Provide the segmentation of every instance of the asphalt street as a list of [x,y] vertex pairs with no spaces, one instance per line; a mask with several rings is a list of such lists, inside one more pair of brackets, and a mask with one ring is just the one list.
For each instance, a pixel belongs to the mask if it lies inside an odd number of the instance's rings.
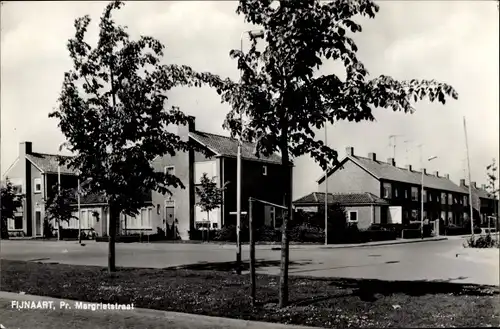
[[[454,282],[499,285],[499,249],[476,250],[462,248],[463,239],[451,239],[451,240],[358,248],[324,249],[312,246],[290,250],[290,275],[329,277],[364,278],[387,280],[434,280]],[[131,244],[116,244],[117,266],[128,267],[142,267],[161,268],[197,264],[203,268],[215,268],[212,264],[233,261],[235,257],[235,246],[210,244],[179,244],[159,243],[143,244],[133,243]],[[81,246],[76,242],[67,242],[22,240],[20,241],[0,241],[0,254],[3,259],[86,265],[107,266],[107,243],[87,242],[85,246]],[[258,246],[256,253],[258,272],[274,274],[279,273],[280,251]],[[242,259],[248,260],[248,246],[243,246]]]

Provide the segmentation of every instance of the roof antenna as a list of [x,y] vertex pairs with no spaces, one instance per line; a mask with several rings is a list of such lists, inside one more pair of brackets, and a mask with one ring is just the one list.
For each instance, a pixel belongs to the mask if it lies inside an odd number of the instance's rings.
[[[390,144],[393,148],[393,158],[396,162],[396,150],[397,138],[403,136],[401,135],[390,135],[389,138]],[[391,140],[392,140],[392,144],[391,145]]]

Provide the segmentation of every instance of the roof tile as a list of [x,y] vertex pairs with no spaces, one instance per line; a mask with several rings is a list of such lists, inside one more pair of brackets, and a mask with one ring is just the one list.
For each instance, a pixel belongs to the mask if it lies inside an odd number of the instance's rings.
[[[189,133],[191,137],[222,156],[233,157],[237,157],[238,144],[238,140],[234,138],[199,131],[194,131]],[[281,164],[281,157],[276,154],[274,154],[268,157],[263,156],[257,157],[255,154],[255,143],[243,142],[242,145],[242,159],[267,162]]]
[[[339,194],[328,193],[327,201],[329,204],[334,203],[338,203],[342,205],[389,205],[389,203],[373,194],[368,192],[362,193],[337,193]],[[317,204],[324,204],[325,200],[325,192],[313,192],[303,197],[298,199],[293,202],[294,205]]]

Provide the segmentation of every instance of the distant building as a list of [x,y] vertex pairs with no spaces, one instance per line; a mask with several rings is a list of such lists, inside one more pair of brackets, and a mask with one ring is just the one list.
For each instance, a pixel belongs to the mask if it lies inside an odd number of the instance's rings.
[[[358,228],[362,229],[366,229],[372,224],[381,223],[381,217],[382,213],[386,213],[389,204],[386,200],[382,199],[371,193],[367,192],[363,193],[356,193],[336,194],[328,193],[327,200],[327,205],[337,204],[342,206],[346,209],[347,221],[350,223],[356,223]],[[302,210],[308,212],[317,212],[319,207],[325,206],[325,193],[321,192],[313,192],[305,196],[294,201],[293,204],[296,210]]]
[[[397,166],[393,158],[389,158],[386,162],[378,160],[375,153],[369,153],[367,158],[354,154],[354,148],[348,147],[346,151],[346,155],[339,165],[328,172],[328,191],[341,194],[348,193],[369,193],[388,202],[390,206],[381,208],[381,223],[390,223],[397,219],[401,218],[401,222],[405,224],[420,220],[421,204],[422,197],[421,192],[421,177],[422,171],[415,171],[411,165],[401,168]],[[442,219],[446,222],[461,225],[464,219],[468,217],[467,212],[469,203],[468,196],[464,189],[454,183],[449,179],[449,175],[439,175],[438,171],[430,175],[423,167],[424,177],[424,218],[431,220]],[[325,191],[325,176],[318,180],[318,191]]]
[[[494,216],[497,211],[498,213],[498,200],[495,208],[495,200],[486,190],[486,185],[483,184],[481,187],[478,187],[476,182],[471,182],[472,202],[473,207],[474,211],[474,217],[480,219],[481,223],[487,223],[487,216]],[[460,186],[467,195],[469,194],[469,187],[466,183],[466,179],[460,179]]]

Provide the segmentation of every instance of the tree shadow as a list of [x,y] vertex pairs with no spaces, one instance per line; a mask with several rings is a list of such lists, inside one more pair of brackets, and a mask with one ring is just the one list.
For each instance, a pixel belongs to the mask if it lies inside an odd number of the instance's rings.
[[[236,261],[232,261],[228,262],[198,262],[196,263],[164,268],[167,269],[174,269],[208,271],[215,271],[228,272],[235,271],[237,266]],[[257,259],[255,265],[256,269],[258,268],[273,267],[280,267],[280,260],[269,260]],[[299,268],[302,266],[312,264],[312,260],[305,260],[301,261],[290,261],[289,265],[289,269]],[[249,271],[250,267],[249,261],[241,261],[241,271]]]
[[347,296],[357,296],[363,301],[370,302],[374,302],[381,298],[397,294],[403,294],[416,297],[420,296],[429,295],[445,294],[457,296],[487,296],[498,295],[499,291],[498,287],[472,284],[456,283],[451,281],[468,279],[465,277],[457,277],[444,280],[393,281],[369,279],[354,279],[340,278],[330,279],[322,278],[318,280],[329,281],[329,285],[340,288],[339,293],[331,294],[314,298],[305,298],[294,301],[293,304],[303,306]]

